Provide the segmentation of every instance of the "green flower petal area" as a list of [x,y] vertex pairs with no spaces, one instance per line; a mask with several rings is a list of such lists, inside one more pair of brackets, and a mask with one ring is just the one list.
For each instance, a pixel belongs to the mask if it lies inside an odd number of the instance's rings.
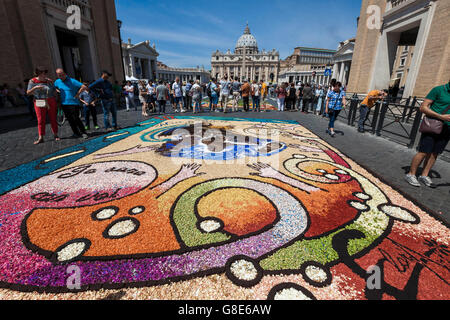
[[[275,253],[260,261],[260,265],[264,270],[271,271],[294,270],[300,269],[304,263],[308,263],[315,262],[324,265],[329,265],[338,262],[338,253],[332,248],[332,240],[334,236],[345,230],[357,230],[362,232],[366,237],[349,241],[348,251],[350,255],[355,255],[368,248],[383,235],[390,225],[391,219],[386,213],[377,209],[389,203],[389,201],[379,188],[363,176],[350,169],[331,162],[319,159],[314,159],[313,161],[324,163],[334,166],[346,172],[359,182],[367,197],[360,197],[365,199],[368,209],[361,213],[354,222],[329,234],[317,238],[300,240],[289,246],[276,251]],[[304,158],[302,159],[292,159],[295,163],[291,163],[292,167],[296,167],[299,163],[312,160]]]
[[[250,179],[235,178],[208,181],[195,186],[181,195],[174,208],[172,214],[172,224],[177,233],[177,239],[188,247],[196,247],[227,242],[234,240],[239,240],[230,244],[236,247],[247,244],[254,256],[260,256],[261,249],[265,254],[272,251],[288,243],[304,233],[308,224],[308,217],[306,212],[299,200],[289,193],[284,190],[273,185]],[[263,196],[271,202],[277,210],[277,222],[270,226],[262,230],[257,234],[248,235],[247,239],[241,239],[234,235],[221,232],[222,228],[218,228],[218,231],[206,232],[202,228],[202,222],[209,221],[216,218],[208,218],[204,219],[198,215],[197,209],[197,205],[201,198],[215,191],[221,190],[230,188],[240,188],[254,191]],[[259,247],[266,248],[263,250]]]

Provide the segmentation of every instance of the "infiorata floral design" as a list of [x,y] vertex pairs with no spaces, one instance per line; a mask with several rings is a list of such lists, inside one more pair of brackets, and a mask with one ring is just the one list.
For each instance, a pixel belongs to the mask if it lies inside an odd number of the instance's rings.
[[[138,125],[0,173],[0,253],[0,294],[2,298],[23,299],[101,299],[119,295],[124,299],[381,299],[449,299],[449,229],[445,224],[387,185],[295,122],[240,119],[178,117],[156,117]],[[367,291],[366,285],[372,265],[382,269],[381,288]],[[74,292],[66,285],[68,277],[67,268],[73,265],[80,269],[80,289]]]

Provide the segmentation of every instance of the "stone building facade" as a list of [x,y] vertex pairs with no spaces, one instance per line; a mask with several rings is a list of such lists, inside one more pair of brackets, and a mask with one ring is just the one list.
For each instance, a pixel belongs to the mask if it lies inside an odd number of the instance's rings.
[[323,49],[303,47],[296,47],[293,54],[281,62],[281,67],[279,83],[285,82],[294,83],[302,82],[301,83],[319,84],[324,85],[329,83],[331,79],[331,75],[326,75],[326,70],[331,70],[333,66],[332,62],[333,56],[336,52],[336,50]]
[[334,65],[332,74],[335,79],[340,82],[345,86],[347,86],[349,79],[350,72],[352,64],[353,53],[354,51],[355,39],[350,39],[340,43],[337,52],[333,56],[332,62]]
[[[1,66],[0,83],[7,83],[14,87],[28,78],[32,77],[35,66],[44,66],[48,68],[50,77],[55,78],[55,69],[62,66],[70,76],[85,81],[93,80],[100,76],[100,71],[107,68],[113,75],[113,80],[122,81],[124,75],[121,54],[119,30],[114,0],[1,0],[0,5],[0,60]],[[71,4],[80,7],[81,17],[81,29],[69,30],[67,21],[71,14],[66,11]]]
[[245,79],[258,81],[262,80],[274,83],[278,82],[280,63],[280,59],[279,52],[274,49],[271,51],[259,50],[257,40],[251,33],[248,24],[243,34],[237,42],[233,53],[229,50],[225,53],[219,52],[219,50],[212,54],[211,64],[212,68],[211,76],[221,79],[226,75],[233,78],[237,77],[242,81]]
[[[392,78],[397,76],[394,72],[399,46],[415,47],[410,63],[409,70],[405,76],[404,82],[403,97],[415,96],[419,97],[425,97],[432,87],[448,83],[450,76],[450,1],[446,0],[363,0],[359,20],[348,90],[349,92],[366,93],[370,90],[387,88],[391,83]],[[374,27],[373,23],[374,15],[373,8],[381,8],[381,29]]]
[[157,59],[159,55],[156,50],[156,46],[154,43],[151,47],[149,40],[136,44],[132,44],[130,39],[128,39],[128,43],[122,43],[122,51],[125,74],[127,79],[142,79],[151,80],[156,79],[157,73]]
[[157,61],[157,75],[156,80],[162,80],[171,82],[175,81],[176,78],[180,78],[181,82],[186,82],[190,80],[197,81],[195,80],[200,80],[201,83],[207,83],[211,80],[211,75],[209,71],[205,70],[204,67],[190,68],[176,68],[170,67],[161,62]]

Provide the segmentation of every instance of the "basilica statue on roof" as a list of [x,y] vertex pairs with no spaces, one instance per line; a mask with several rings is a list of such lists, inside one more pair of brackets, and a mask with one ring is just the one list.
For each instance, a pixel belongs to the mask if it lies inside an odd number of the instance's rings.
[[246,80],[251,81],[255,80],[258,81],[263,80],[267,82],[277,83],[278,79],[280,63],[280,59],[279,52],[274,49],[271,51],[259,50],[256,38],[251,33],[248,23],[243,34],[238,40],[234,52],[228,50],[225,54],[218,50],[212,54],[211,67],[212,65],[212,77],[220,79],[227,75],[229,79],[237,77],[240,81]]

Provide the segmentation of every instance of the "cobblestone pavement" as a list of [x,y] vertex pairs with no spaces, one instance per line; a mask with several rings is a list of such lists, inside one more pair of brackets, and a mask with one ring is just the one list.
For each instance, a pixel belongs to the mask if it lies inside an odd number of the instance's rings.
[[[326,134],[327,122],[324,118],[310,114],[305,114],[297,112],[272,112],[258,113],[251,112],[247,113],[202,113],[201,116],[240,117],[244,118],[267,119],[295,120],[327,142],[338,149],[364,167],[377,175],[390,185],[400,191],[409,198],[414,200],[420,204],[429,212],[448,223],[450,222],[450,210],[448,204],[450,197],[450,164],[439,159],[433,171],[433,178],[438,187],[434,190],[425,187],[417,188],[409,186],[404,179],[405,174],[415,153],[414,151],[386,139],[368,134],[359,134],[354,127],[350,127],[341,120],[337,122],[336,128],[337,136],[333,138]],[[29,116],[24,115],[13,118],[0,119],[0,171],[4,171],[82,142],[82,139],[65,138],[71,136],[70,128],[67,123],[62,129],[60,135],[63,141],[57,142],[52,141],[51,126],[47,125],[47,141],[43,144],[34,147],[33,142],[37,137],[36,123],[29,120]],[[139,122],[145,120],[141,115],[141,111],[132,111],[118,110],[119,125],[123,128],[134,125]],[[94,137],[105,133],[102,129],[97,132],[91,132]],[[101,124],[102,115],[98,118]],[[187,113],[183,115],[191,115]]]

